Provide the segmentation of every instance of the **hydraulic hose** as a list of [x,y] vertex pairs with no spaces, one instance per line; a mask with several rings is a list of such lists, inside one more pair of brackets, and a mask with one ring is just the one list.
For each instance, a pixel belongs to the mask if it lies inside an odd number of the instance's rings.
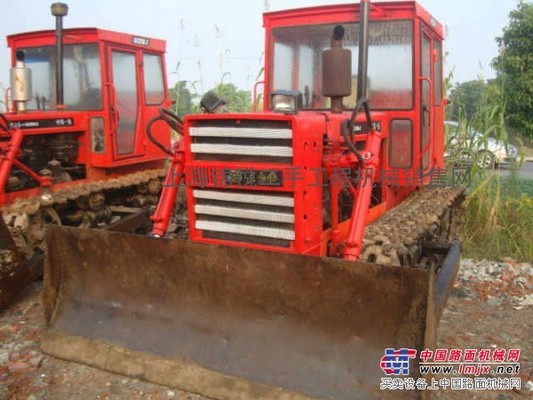
[[361,170],[364,164],[364,159],[358,149],[354,145],[350,137],[350,131],[351,131],[350,127],[353,125],[351,119],[345,119],[341,125],[341,134],[344,139],[346,144],[351,152],[355,155],[359,162],[359,167]]
[[181,134],[183,134],[183,123],[179,116],[170,111],[160,107],[159,111],[159,115],[152,117],[147,124],[146,129],[146,134],[150,141],[165,153],[170,156],[173,156],[173,152],[157,140],[153,135],[151,130],[153,124],[157,121],[163,121],[167,123],[171,128]]
[[365,114],[367,121],[369,125],[369,129],[372,129],[372,121],[370,111],[368,104],[368,100],[366,98],[362,98],[357,101],[356,105],[353,110],[350,120],[352,123],[356,123],[355,122],[356,117],[360,110],[364,107]]
[[355,155],[359,162],[359,169],[362,171],[364,164],[364,159],[358,149],[354,145],[352,141],[353,135],[353,127],[357,115],[362,108],[364,108],[366,119],[370,130],[372,130],[372,121],[367,99],[363,98],[358,100],[356,105],[353,110],[352,114],[350,118],[345,120],[341,123],[341,133],[349,150]]
[[171,111],[163,108],[159,109],[160,114],[169,125],[176,131],[181,134],[183,134],[183,122],[179,116]]
[[151,130],[153,123],[160,120],[164,120],[164,119],[161,115],[157,115],[157,116],[152,117],[147,124],[146,131],[146,133],[150,141],[165,153],[170,156],[174,155],[173,154],[172,151],[165,146],[156,139],[155,138],[152,134]]

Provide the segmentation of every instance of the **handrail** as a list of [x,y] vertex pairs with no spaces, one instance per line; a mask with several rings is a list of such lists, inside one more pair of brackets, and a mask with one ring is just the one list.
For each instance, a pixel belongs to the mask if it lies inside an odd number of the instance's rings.
[[[430,151],[430,158],[431,156],[431,146],[434,135],[435,117],[433,104],[434,92],[433,93],[434,88],[433,81],[430,77],[420,76],[419,79],[421,81],[427,81],[429,85],[429,105],[427,109],[429,116],[429,123],[428,121],[429,129],[429,135],[428,144],[424,148],[420,150],[420,155],[419,159],[422,160],[426,152]],[[421,110],[425,112],[426,110]]]
[[[263,79],[262,81],[258,81],[254,84],[253,91],[253,112],[257,112],[257,87],[261,84],[265,85],[265,81]],[[263,97],[264,97],[264,88],[263,90]],[[263,104],[265,100],[264,98],[263,98]]]

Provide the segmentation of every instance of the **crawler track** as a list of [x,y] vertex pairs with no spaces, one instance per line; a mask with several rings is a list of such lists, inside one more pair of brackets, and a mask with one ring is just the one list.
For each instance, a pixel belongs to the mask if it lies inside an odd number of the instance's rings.
[[[0,255],[0,310],[6,305],[10,299],[22,290],[34,279],[42,273],[42,256],[46,223],[61,223],[64,216],[61,211],[62,207],[70,202],[76,202],[79,198],[89,196],[94,193],[125,190],[145,184],[154,179],[162,179],[165,175],[165,169],[153,169],[134,173],[103,181],[74,184],[65,188],[53,190],[51,198],[45,203],[37,196],[30,198],[22,198],[0,209],[1,226]],[[138,226],[138,220],[142,215],[132,215],[123,219],[126,223],[117,228],[123,231]],[[116,221],[108,227],[115,230]]]
[[[80,197],[89,195],[97,192],[125,188],[145,183],[152,179],[157,179],[165,177],[165,169],[154,169],[134,173],[119,177],[107,180],[75,185],[53,191],[52,201],[46,206],[52,206],[66,203],[70,200],[75,200]],[[20,199],[11,204],[4,207],[0,210],[4,216],[14,213],[23,213],[34,214],[42,206],[40,198],[36,197]]]
[[459,219],[457,214],[461,212],[461,204],[464,197],[464,189],[458,187],[436,188],[425,187],[415,192],[372,224],[366,227],[361,260],[384,264],[426,268],[432,265],[438,266],[436,260],[424,250],[424,243],[434,243],[444,245],[457,238],[458,224]]

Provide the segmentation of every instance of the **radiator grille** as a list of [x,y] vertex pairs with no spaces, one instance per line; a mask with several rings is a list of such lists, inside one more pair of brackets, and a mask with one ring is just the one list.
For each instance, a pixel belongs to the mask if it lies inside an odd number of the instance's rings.
[[194,211],[196,215],[196,229],[203,231],[204,237],[210,237],[228,240],[272,245],[284,247],[288,247],[291,241],[295,240],[294,221],[294,200],[292,194],[280,193],[270,193],[251,191],[194,189],[193,194],[195,201]]
[[197,160],[210,161],[237,161],[250,162],[291,163],[293,159],[292,138],[292,130],[286,121],[266,121],[262,122],[252,121],[221,121],[215,126],[211,125],[208,120],[190,128],[191,150]]

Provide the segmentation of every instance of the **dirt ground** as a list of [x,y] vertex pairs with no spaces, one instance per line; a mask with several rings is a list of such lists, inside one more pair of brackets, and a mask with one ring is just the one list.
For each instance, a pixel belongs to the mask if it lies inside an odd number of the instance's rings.
[[[504,349],[517,348],[522,349],[520,360],[522,389],[504,392],[458,391],[435,391],[435,399],[524,399],[533,397],[533,269],[531,264],[519,264],[509,260],[505,263],[463,260],[457,281],[442,318],[439,330],[440,341],[439,348],[460,349]],[[161,399],[200,400],[204,397],[106,372],[85,366],[56,359],[42,354],[39,349],[39,339],[44,326],[41,297],[42,283],[34,283],[10,308],[0,313],[0,399],[27,400],[50,399]]]

